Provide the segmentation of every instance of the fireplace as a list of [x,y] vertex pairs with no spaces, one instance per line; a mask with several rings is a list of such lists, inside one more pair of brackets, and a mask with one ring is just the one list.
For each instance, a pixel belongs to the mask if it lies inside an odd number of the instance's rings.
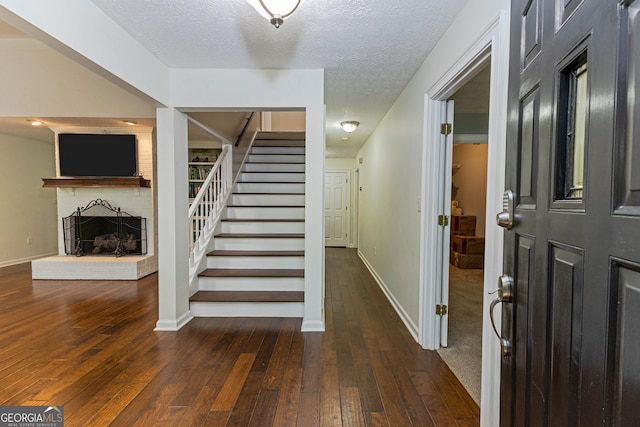
[[64,234],[64,245],[66,254],[79,256],[88,255],[109,255],[119,257],[126,255],[145,255],[147,251],[146,226],[146,219],[138,216],[133,216],[117,208],[112,207],[107,201],[100,199],[95,199],[82,208],[80,207],[69,216],[62,218]]

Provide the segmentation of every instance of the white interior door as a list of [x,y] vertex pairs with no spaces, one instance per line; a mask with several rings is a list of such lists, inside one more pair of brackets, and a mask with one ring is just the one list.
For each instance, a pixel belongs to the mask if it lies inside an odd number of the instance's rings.
[[[453,134],[454,118],[454,101],[450,100],[443,104],[442,119],[442,123],[449,126],[443,126],[443,131],[441,134],[441,142],[444,148],[441,152],[442,153],[441,164],[444,165],[442,180],[443,186],[441,192],[441,211],[443,216],[447,219],[447,224],[451,219],[451,197],[452,175]],[[440,281],[441,285],[440,300],[441,313],[438,317],[440,318],[440,345],[444,347],[448,346],[448,309],[449,291],[450,229],[449,225],[441,228],[441,274]]]
[[349,182],[349,171],[345,170],[326,170],[325,175],[325,246],[330,246],[347,247],[349,239],[349,203],[350,199]]

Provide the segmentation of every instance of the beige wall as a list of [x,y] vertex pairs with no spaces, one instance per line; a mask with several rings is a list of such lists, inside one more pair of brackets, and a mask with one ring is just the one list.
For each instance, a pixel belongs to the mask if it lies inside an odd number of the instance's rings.
[[481,236],[485,236],[486,200],[487,170],[487,164],[488,144],[455,144],[453,151],[453,164],[457,164],[461,167],[453,173],[453,183],[458,188],[456,199],[463,211],[463,215],[476,215],[476,235]]
[[305,131],[305,112],[299,112],[271,112],[271,131]]
[[[11,265],[55,253],[57,245],[56,190],[42,188],[42,177],[55,177],[55,166],[53,136],[51,143],[36,141],[4,134],[0,134],[0,183],[1,195],[0,224],[2,224],[3,243],[0,247],[0,266]],[[31,244],[26,242],[30,236]]]

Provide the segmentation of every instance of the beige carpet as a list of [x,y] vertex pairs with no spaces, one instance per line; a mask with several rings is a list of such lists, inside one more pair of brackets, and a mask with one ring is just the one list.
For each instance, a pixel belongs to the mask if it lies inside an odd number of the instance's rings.
[[458,378],[475,401],[480,405],[481,363],[482,326],[483,270],[477,269],[460,269],[450,265],[449,306],[448,304],[449,322],[448,347],[439,349],[438,353]]

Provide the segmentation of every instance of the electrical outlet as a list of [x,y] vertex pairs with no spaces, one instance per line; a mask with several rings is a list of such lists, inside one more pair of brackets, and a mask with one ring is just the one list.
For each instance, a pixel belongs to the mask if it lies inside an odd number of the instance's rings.
[[377,247],[374,246],[373,248],[373,252],[374,256],[377,255]]
[[33,240],[32,236],[28,236],[27,239],[27,244],[30,245],[32,244]]

